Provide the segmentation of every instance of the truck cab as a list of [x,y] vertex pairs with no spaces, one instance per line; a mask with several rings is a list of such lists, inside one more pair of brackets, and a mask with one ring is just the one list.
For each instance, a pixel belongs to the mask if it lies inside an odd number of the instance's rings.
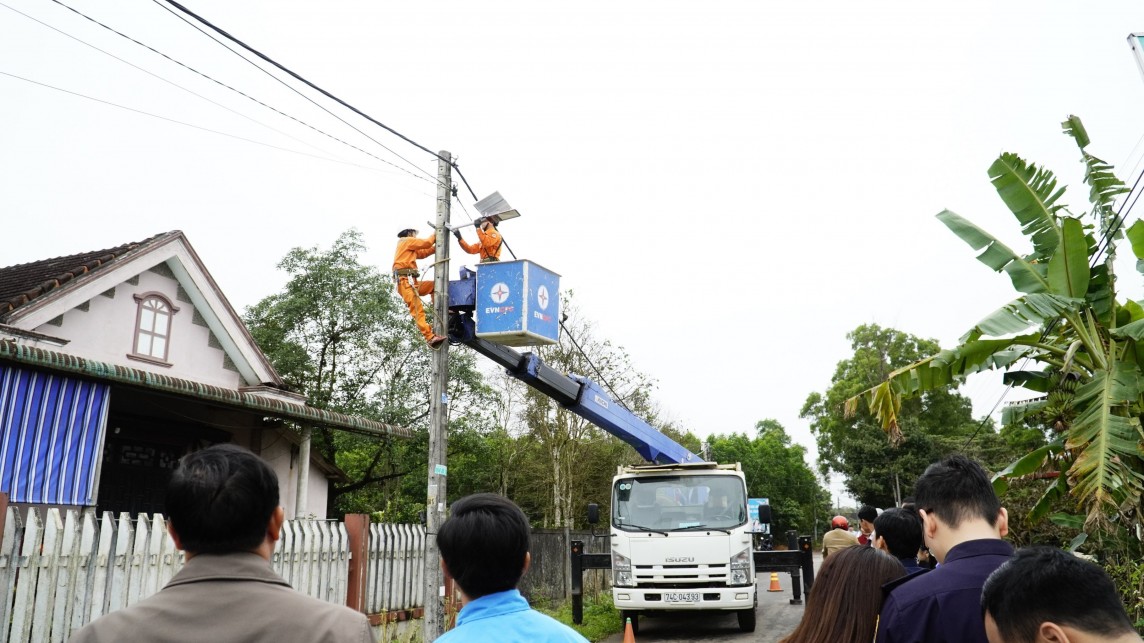
[[736,612],[740,629],[747,632],[755,630],[756,584],[745,480],[739,464],[698,463],[620,467],[613,480],[610,525],[614,604],[637,630],[641,612],[715,610]]

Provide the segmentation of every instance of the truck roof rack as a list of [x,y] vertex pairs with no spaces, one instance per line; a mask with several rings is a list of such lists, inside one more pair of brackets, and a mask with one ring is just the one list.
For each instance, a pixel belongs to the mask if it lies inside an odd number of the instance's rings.
[[741,471],[741,463],[721,464],[714,462],[691,462],[687,463],[665,464],[621,465],[617,468],[617,476],[629,473],[641,473],[670,472],[684,470],[726,470]]

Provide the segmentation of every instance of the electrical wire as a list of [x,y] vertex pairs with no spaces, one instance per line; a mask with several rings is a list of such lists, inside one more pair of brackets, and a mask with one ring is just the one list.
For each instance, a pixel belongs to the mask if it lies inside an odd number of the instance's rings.
[[[237,45],[318,92],[417,148],[440,160],[446,160],[425,146],[404,135],[308,80],[274,60],[192,11],[175,0],[166,0],[167,3]],[[302,94],[248,59],[240,55],[246,61],[297,93],[364,136],[412,166],[420,168],[391,149],[368,135]],[[455,170],[474,199],[479,200],[457,163],[452,160],[448,160],[449,165]],[[170,11],[160,0],[152,1]],[[203,30],[192,24],[199,31],[209,36]],[[237,55],[233,48],[225,47]],[[211,36],[218,43],[226,45]],[[427,171],[420,170],[431,176]]]
[[[167,3],[235,44],[320,93],[417,148],[439,159],[444,160],[440,155],[353,106],[308,80],[259,51],[192,11],[175,0],[167,0]],[[371,138],[376,143],[410,165],[417,166],[381,143]],[[163,5],[157,0],[153,0],[158,4]]]
[[200,126],[129,107],[69,90],[0,70],[0,75],[6,76],[32,84],[125,110],[169,122],[204,131],[283,151],[327,161],[362,167],[366,169],[373,169],[350,162],[316,155],[275,145],[228,133]]
[[[354,149],[410,175],[418,179],[432,181],[412,173],[406,169],[348,142],[334,136],[308,123],[282,111],[232,86],[222,82],[102,22],[68,5],[60,0],[51,0],[56,4],[61,6],[91,22],[192,72],[210,81],[331,139]],[[43,22],[38,20],[0,2],[1,5],[24,16],[126,64],[236,114],[315,149],[320,149],[303,141],[223,105],[169,80],[142,68]]]

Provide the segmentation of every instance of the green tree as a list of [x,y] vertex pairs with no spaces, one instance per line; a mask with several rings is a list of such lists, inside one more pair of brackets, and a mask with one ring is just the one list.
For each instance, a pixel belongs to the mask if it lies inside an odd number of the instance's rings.
[[750,497],[769,499],[772,512],[772,533],[778,535],[792,529],[805,534],[814,529],[817,519],[824,520],[829,517],[829,493],[819,483],[814,473],[806,463],[806,448],[793,443],[782,425],[774,419],[765,419],[756,423],[755,435],[751,437],[741,433],[709,436],[706,441],[710,458],[721,463],[739,462],[743,469]]
[[[244,319],[255,339],[291,389],[305,394],[313,406],[365,417],[414,430],[414,440],[382,439],[319,428],[314,433],[315,452],[342,469],[350,480],[330,487],[329,512],[390,510],[392,516],[416,517],[412,508],[424,503],[430,355],[414,328],[390,278],[358,260],[365,249],[360,233],[351,229],[340,236],[329,249],[293,248],[277,266],[290,276],[282,291],[267,297],[245,311]],[[450,409],[457,434],[486,431],[492,421],[477,403],[487,401],[489,391],[475,369],[473,355],[461,354],[450,360]],[[421,487],[415,495],[402,494],[399,482],[406,477],[419,478]],[[475,444],[458,436],[459,445]]]
[[[937,217],[979,253],[978,259],[992,269],[1007,274],[1019,296],[978,323],[957,346],[889,373],[882,382],[857,395],[847,404],[854,411],[863,401],[890,434],[902,429],[898,414],[905,398],[945,388],[975,372],[992,368],[1009,368],[1005,381],[1045,395],[1040,400],[1016,407],[1006,418],[1007,422],[1025,418],[1037,423],[1052,436],[1048,444],[1037,448],[1002,471],[995,484],[1002,492],[1011,478],[1057,474],[1031,511],[1032,518],[1043,516],[1066,493],[1084,510],[1087,528],[1109,533],[1133,524],[1139,530],[1141,497],[1144,490],[1144,461],[1141,456],[1141,413],[1144,409],[1144,309],[1137,301],[1117,302],[1112,259],[1123,223],[1113,208],[1117,197],[1129,191],[1105,162],[1088,152],[1089,139],[1079,119],[1071,116],[1062,125],[1080,149],[1089,195],[1089,216],[1072,214],[1060,201],[1065,191],[1051,172],[1010,153],[1002,154],[989,168],[990,179],[1032,246],[1022,254],[948,209]],[[1138,220],[1126,230],[1137,258],[1144,259],[1144,224]]]
[[876,427],[875,420],[867,413],[844,414],[844,401],[885,379],[891,372],[938,350],[937,341],[924,339],[893,329],[867,324],[858,327],[846,335],[854,352],[851,357],[838,363],[829,388],[823,393],[810,393],[802,409],[801,417],[808,419],[819,450],[819,467],[824,476],[833,471],[844,475],[846,489],[861,503],[881,507],[893,506],[912,492],[913,483],[928,465],[951,451],[963,450],[974,431],[984,435],[973,442],[974,455],[980,458],[983,445],[996,446],[992,424],[983,427],[973,420],[970,401],[952,390],[935,389],[903,402],[899,415],[899,425],[909,429],[895,434],[896,439],[888,441]]

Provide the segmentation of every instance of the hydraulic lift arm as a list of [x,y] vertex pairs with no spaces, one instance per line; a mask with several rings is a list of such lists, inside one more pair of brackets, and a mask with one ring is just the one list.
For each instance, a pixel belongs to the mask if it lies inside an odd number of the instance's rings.
[[666,464],[701,462],[700,458],[610,398],[596,382],[580,375],[566,375],[547,365],[533,352],[520,353],[511,348],[476,337],[473,310],[475,306],[475,279],[466,278],[463,270],[461,280],[449,282],[449,337],[453,343],[462,343],[504,367],[509,374],[550,397],[572,412],[586,419],[632,446],[648,461]]

